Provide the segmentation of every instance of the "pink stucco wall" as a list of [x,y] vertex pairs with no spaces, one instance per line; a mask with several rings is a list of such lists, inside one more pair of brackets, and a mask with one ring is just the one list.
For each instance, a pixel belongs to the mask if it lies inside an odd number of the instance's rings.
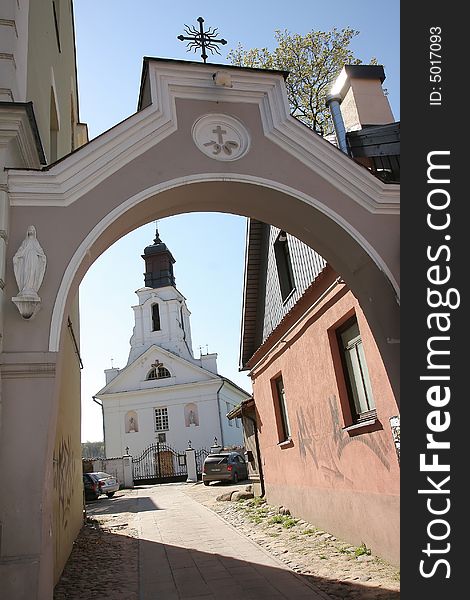
[[[280,344],[263,348],[264,359],[252,371],[254,395],[260,432],[260,444],[268,503],[287,506],[293,515],[303,518],[353,544],[365,543],[376,554],[395,564],[399,563],[399,465],[388,419],[399,412],[377,346],[357,301],[345,285],[340,282],[309,316],[304,316],[291,333],[278,336]],[[354,313],[357,318],[362,338],[379,422],[369,428],[347,432],[343,429],[347,423],[348,411],[344,383],[340,373],[339,352],[336,346],[334,330]],[[272,379],[282,373],[291,431],[292,443],[280,447],[272,389]],[[335,277],[329,273],[330,284]],[[315,301],[315,289],[310,299]]]

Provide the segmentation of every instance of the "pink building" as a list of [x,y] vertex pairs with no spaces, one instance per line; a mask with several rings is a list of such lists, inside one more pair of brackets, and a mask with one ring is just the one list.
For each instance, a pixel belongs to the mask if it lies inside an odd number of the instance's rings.
[[330,267],[326,267],[245,365],[251,370],[264,489],[268,503],[288,507],[293,515],[306,520],[356,545],[364,543],[376,554],[396,564],[399,560],[399,461],[390,420],[398,414],[397,405],[375,342],[357,300]]
[[[288,507],[294,516],[304,519],[355,545],[365,544],[376,554],[395,564],[399,563],[399,409],[377,345],[360,305],[344,281],[315,251],[284,231],[251,219],[248,226],[240,368],[249,370],[253,383],[253,401],[246,402],[229,416],[242,416],[251,460],[251,475],[260,479],[259,492],[264,492],[268,503]],[[354,96],[367,102],[376,97],[386,106],[381,88],[383,68],[361,66],[350,69],[336,98],[346,98],[348,113],[374,115],[373,127],[357,128],[349,134],[346,121],[344,145],[355,160],[385,180],[396,181],[399,174],[399,124],[386,122],[392,113],[385,111],[383,119],[373,111],[353,110]],[[249,417],[256,419],[256,431]],[[354,77],[354,85],[346,83]]]

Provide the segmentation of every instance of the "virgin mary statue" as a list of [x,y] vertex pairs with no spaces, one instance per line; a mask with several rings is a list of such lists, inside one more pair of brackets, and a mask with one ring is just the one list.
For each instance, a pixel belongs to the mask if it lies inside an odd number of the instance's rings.
[[33,300],[39,300],[38,291],[42,283],[46,267],[47,259],[36,237],[36,228],[32,225],[28,227],[26,237],[13,258],[14,272],[19,290],[18,297]]

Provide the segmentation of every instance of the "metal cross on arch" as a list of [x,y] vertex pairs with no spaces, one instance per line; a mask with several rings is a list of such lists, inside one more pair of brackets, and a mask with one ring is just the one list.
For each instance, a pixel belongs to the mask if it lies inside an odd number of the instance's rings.
[[204,19],[200,16],[197,20],[199,23],[199,31],[194,27],[185,24],[185,33],[189,34],[186,36],[180,35],[176,37],[181,41],[188,40],[188,51],[192,49],[196,52],[197,47],[202,49],[201,57],[205,64],[208,57],[206,50],[210,50],[212,54],[216,53],[220,55],[219,49],[216,44],[220,44],[224,45],[227,44],[227,40],[223,39],[216,39],[218,28],[210,28],[205,32],[203,28]]

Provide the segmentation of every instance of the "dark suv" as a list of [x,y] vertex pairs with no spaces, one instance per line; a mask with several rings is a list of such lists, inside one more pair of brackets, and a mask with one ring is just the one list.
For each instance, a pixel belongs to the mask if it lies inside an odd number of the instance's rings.
[[234,483],[248,479],[248,473],[247,464],[243,456],[238,452],[221,452],[216,454],[209,454],[204,461],[202,479],[203,483],[207,486],[212,481],[230,481]]

